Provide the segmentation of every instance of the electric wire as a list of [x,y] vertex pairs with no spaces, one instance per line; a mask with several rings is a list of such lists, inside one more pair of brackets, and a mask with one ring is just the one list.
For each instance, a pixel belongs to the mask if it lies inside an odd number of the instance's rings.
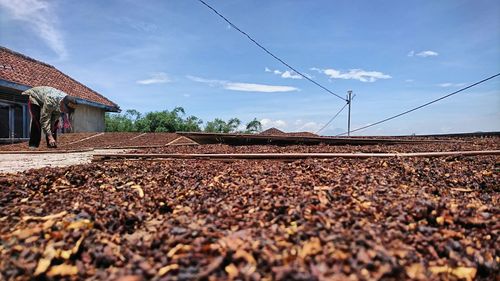
[[[451,93],[434,100],[431,101],[419,106],[403,112],[393,116],[365,126],[352,130],[351,129],[350,133],[362,130],[371,127],[388,121],[409,113],[417,110],[444,99],[459,93],[473,87],[483,83],[494,78],[498,76],[500,76],[500,72],[496,74],[489,77],[474,83],[467,86]],[[349,132],[344,132],[344,133],[336,135],[337,136],[341,136],[349,133]]]
[[317,134],[330,125],[331,122],[344,110],[349,103],[346,103],[329,121],[325,124],[322,128],[315,132],[315,134]]
[[197,0],[211,10],[230,25],[232,27],[247,37],[251,41],[260,48],[275,59],[305,79],[312,83],[331,94],[347,102],[346,99],[338,95],[333,92],[299,71],[275,55],[266,48],[259,43],[244,31],[242,30],[230,21],[224,16],[220,13],[214,8],[202,0]]

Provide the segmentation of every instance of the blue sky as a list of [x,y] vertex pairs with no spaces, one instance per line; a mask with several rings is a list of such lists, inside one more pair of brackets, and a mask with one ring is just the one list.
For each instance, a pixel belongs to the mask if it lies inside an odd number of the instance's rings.
[[[142,1],[123,0],[85,1],[0,0],[0,45],[4,46],[50,64],[119,104],[122,109],[136,109],[142,112],[162,110],[182,106],[188,114],[197,116],[206,121],[218,118],[238,117],[245,123],[257,117],[266,127],[276,127],[288,131],[317,131],[344,105],[343,101],[303,79],[269,56],[196,0]],[[500,72],[500,0],[378,1],[220,0],[205,0],[267,48],[297,69],[342,97],[351,89],[356,96],[352,105],[352,128],[363,126],[396,114],[456,90],[463,86]],[[477,87],[392,121],[360,131],[355,135],[387,135],[487,131],[500,131],[500,77]],[[347,111],[343,111],[322,134],[330,135],[344,132],[347,127]]]

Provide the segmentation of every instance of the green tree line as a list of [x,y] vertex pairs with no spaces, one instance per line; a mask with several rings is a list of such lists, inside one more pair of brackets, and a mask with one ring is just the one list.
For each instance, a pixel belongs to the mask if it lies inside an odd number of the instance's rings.
[[177,107],[170,111],[169,110],[149,112],[144,115],[133,109],[127,110],[123,113],[106,113],[105,118],[105,130],[108,132],[175,132],[179,131],[190,132],[195,132],[230,133],[257,133],[262,131],[262,124],[255,118],[244,126],[246,130],[239,130],[241,122],[238,118],[232,118],[226,121],[217,117],[213,121],[209,121],[203,126],[203,121],[198,117],[191,115],[187,116],[183,107]]

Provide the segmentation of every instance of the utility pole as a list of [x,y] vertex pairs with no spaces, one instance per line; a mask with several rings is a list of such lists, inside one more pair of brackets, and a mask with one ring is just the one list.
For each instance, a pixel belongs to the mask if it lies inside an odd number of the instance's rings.
[[351,110],[352,94],[352,90],[349,90],[348,93],[348,136],[350,136],[350,131],[351,115]]

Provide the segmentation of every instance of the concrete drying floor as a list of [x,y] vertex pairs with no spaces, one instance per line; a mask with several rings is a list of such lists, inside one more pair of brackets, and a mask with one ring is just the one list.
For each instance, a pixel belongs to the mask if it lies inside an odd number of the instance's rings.
[[94,149],[96,150],[81,152],[59,153],[43,153],[35,154],[37,153],[9,154],[0,154],[0,173],[10,173],[45,167],[62,167],[66,166],[90,163],[94,154],[111,153],[120,153],[127,152],[127,149]]

